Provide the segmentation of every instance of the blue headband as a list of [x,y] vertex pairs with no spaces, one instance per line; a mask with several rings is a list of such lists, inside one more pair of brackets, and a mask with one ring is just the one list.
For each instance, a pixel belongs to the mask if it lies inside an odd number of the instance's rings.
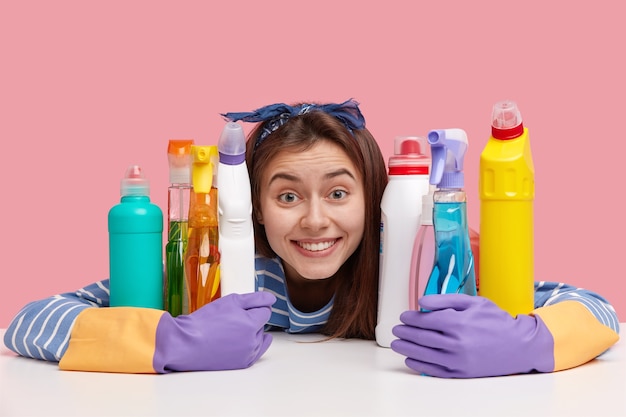
[[321,111],[333,116],[342,122],[351,133],[356,130],[365,128],[365,120],[358,106],[359,103],[351,99],[340,104],[303,104],[296,106],[292,106],[282,103],[273,104],[258,109],[252,112],[234,112],[222,114],[225,119],[235,122],[240,120],[246,122],[265,122],[263,129],[256,141],[255,148],[273,132],[288,121],[290,118],[313,111]]

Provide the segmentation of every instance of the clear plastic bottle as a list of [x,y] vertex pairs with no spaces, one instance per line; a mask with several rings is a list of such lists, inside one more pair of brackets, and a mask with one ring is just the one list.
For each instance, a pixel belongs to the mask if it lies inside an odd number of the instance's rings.
[[409,293],[410,267],[413,244],[419,227],[419,222],[422,206],[422,197],[428,193],[428,188],[430,159],[427,154],[427,145],[424,138],[412,136],[404,136],[395,138],[394,147],[394,155],[389,158],[389,180],[381,201],[381,237],[378,309],[377,324],[375,330],[376,342],[383,347],[388,347],[395,338],[391,328],[400,323],[399,314],[409,309]]
[[201,146],[193,145],[191,149],[193,159],[192,172],[192,187],[189,214],[189,229],[188,242],[185,254],[185,273],[187,281],[190,314],[204,305],[220,297],[220,272],[219,265],[220,261],[218,223],[218,194],[216,173],[218,160],[217,145]]
[[145,177],[140,166],[130,165],[121,182],[121,198],[120,203],[112,207],[108,215],[110,282],[110,307],[127,306],[163,309],[163,213],[158,206],[150,202],[148,181]]
[[431,186],[428,194],[422,197],[422,210],[420,218],[420,226],[414,242],[410,270],[411,274],[409,286],[409,308],[413,310],[418,308],[418,299],[425,294],[426,286],[434,265],[436,246],[433,222],[433,203],[435,187]]
[[168,144],[169,185],[168,190],[168,241],[165,252],[166,261],[165,290],[165,309],[174,317],[183,314],[187,314],[189,310],[186,294],[187,290],[184,269],[184,255],[188,241],[188,219],[191,188],[191,147],[194,143],[193,139],[171,139]]
[[425,295],[434,294],[463,293],[470,295],[476,295],[476,285],[473,256],[470,243],[466,206],[466,195],[464,188],[463,160],[468,145],[466,133],[461,129],[430,130],[427,141],[431,144],[432,166],[430,183],[438,187],[433,196],[433,219],[436,247],[434,265],[425,290]]
[[220,262],[220,270],[221,292],[222,296],[234,293],[249,293],[255,291],[255,250],[252,217],[252,205],[250,181],[245,158],[246,142],[243,128],[235,122],[228,122],[224,127],[218,142],[219,159],[218,172],[218,193]]
[[480,295],[490,299],[513,316],[520,314],[527,314],[534,309],[534,242],[533,205],[535,194],[534,168],[530,145],[528,129],[523,126],[521,114],[515,102],[506,100],[494,104],[492,116],[492,134],[480,157],[479,176],[480,218]]

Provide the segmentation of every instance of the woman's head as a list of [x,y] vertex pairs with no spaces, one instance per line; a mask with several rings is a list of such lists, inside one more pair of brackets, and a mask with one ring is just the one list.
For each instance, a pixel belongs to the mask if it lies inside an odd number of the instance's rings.
[[[300,147],[276,150],[265,167],[261,168],[255,187],[254,217],[259,227],[259,240],[263,246],[270,245],[263,253],[267,258],[277,255],[281,258],[291,290],[298,284],[312,287],[308,281],[323,280],[334,276],[360,245],[365,231],[365,208],[364,185],[360,172],[344,150],[332,140],[318,138],[304,149]],[[332,288],[327,287],[327,299],[332,295]],[[309,308],[315,308],[308,301]]]
[[331,336],[373,338],[376,319],[378,283],[378,259],[380,231],[380,203],[387,180],[384,160],[378,146],[364,124],[354,128],[355,124],[321,110],[314,109],[304,113],[282,118],[278,124],[275,119],[259,124],[249,135],[246,158],[251,180],[256,251],[267,257],[281,256],[287,277],[287,285],[294,280],[334,280],[335,297],[331,316],[323,332]]

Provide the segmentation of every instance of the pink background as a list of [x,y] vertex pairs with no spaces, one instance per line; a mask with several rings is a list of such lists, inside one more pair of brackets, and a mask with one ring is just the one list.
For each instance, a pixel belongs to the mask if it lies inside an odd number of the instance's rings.
[[166,150],[169,138],[194,138],[197,144],[215,144],[223,124],[219,112],[250,110],[276,101],[341,101],[351,97],[360,101],[369,127],[388,158],[395,135],[426,134],[431,128],[465,128],[471,141],[465,164],[470,226],[479,228],[479,206],[477,186],[479,156],[490,134],[490,116],[493,103],[504,98],[517,101],[530,132],[536,172],[535,237],[537,280],[561,280],[597,291],[613,303],[622,322],[626,319],[626,286],[624,272],[624,220],[621,170],[624,154],[625,43],[626,31],[619,2],[388,1],[380,2],[326,0],[311,2],[269,1],[100,1],[5,1],[0,4],[0,116],[3,239],[1,256],[0,327],[6,327],[16,311],[28,301],[75,289],[108,275],[108,240],[106,220],[109,208],[119,201],[119,181],[129,163],[139,163],[151,180],[153,202],[166,208],[167,169]]

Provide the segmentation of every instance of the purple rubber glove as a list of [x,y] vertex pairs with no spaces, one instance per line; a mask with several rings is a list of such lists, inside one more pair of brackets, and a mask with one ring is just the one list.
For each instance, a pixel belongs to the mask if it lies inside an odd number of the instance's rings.
[[527,373],[532,371],[551,372],[554,368],[553,337],[539,316],[519,315],[515,318],[484,297],[461,294],[426,295],[419,300],[420,307],[430,312],[422,312],[413,310],[402,313],[400,319],[404,324],[393,327],[393,334],[400,339],[391,342],[391,348],[396,352],[407,357],[405,362],[408,367],[418,372],[437,377],[456,378],[470,378]]
[[246,294],[231,294],[213,301],[192,313],[174,318],[168,313],[164,313],[157,327],[156,338],[156,346],[153,364],[156,372],[225,370],[246,368],[252,365],[266,352],[272,340],[271,335],[264,333],[264,326],[270,317],[272,304],[277,300],[273,294],[263,291]]

